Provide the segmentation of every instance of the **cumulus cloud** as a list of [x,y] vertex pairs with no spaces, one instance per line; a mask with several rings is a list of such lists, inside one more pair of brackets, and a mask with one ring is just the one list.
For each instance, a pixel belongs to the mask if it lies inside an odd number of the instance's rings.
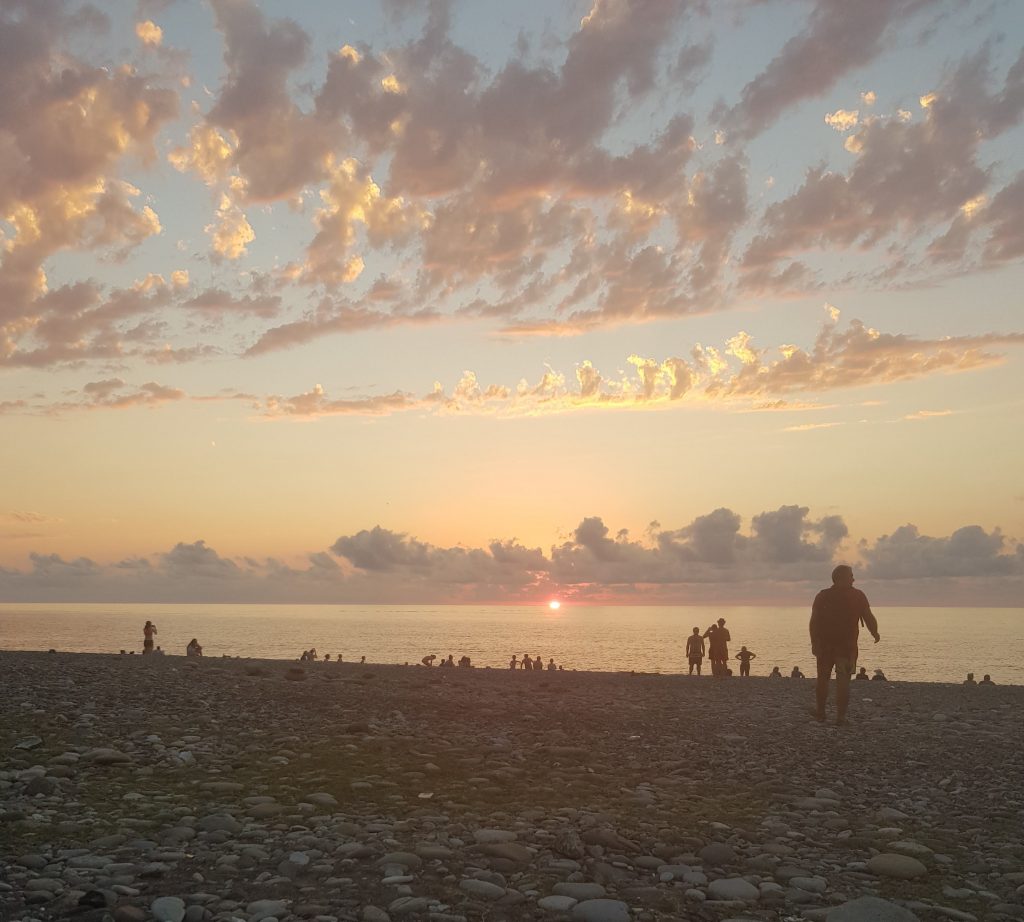
[[[516,384],[480,384],[475,373],[467,371],[450,392],[438,384],[421,395],[398,391],[382,396],[331,398],[322,385],[292,397],[276,396],[265,399],[261,410],[271,417],[306,417],[359,414],[376,415],[412,410],[442,413],[474,413],[498,415],[536,415],[596,408],[656,408],[687,403],[717,402],[761,409],[820,408],[821,404],[797,401],[792,406],[782,398],[793,395],[814,394],[980,369],[1000,363],[1004,356],[995,348],[1024,344],[1024,333],[996,334],[925,339],[905,334],[884,333],[855,320],[842,327],[839,311],[832,306],[811,347],[784,344],[773,350],[758,347],[750,336],[742,331],[720,347],[696,344],[688,356],[659,359],[636,355],[628,356],[629,373],[606,374],[584,359],[571,376],[549,368],[534,382],[523,380]],[[838,425],[830,422],[789,426],[786,431],[804,431]],[[300,330],[289,334],[301,339]]]
[[1021,545],[1014,546],[997,528],[989,532],[977,525],[965,526],[944,537],[923,536],[915,525],[907,524],[871,542],[861,542],[860,553],[868,565],[864,576],[876,579],[918,579],[964,577],[993,577],[1024,573],[1024,555],[1020,551]]
[[298,567],[276,559],[226,558],[202,540],[181,542],[165,552],[103,564],[82,557],[68,560],[56,554],[30,553],[28,570],[0,569],[0,599],[26,601],[382,602],[537,602],[555,595],[569,601],[742,601],[772,599],[807,603],[838,561],[854,564],[876,603],[950,604],[950,598],[971,599],[974,604],[1005,604],[1022,585],[1024,558],[1019,545],[999,532],[971,524],[942,537],[923,536],[910,524],[869,543],[864,540],[850,548],[846,524],[840,515],[813,516],[808,507],[793,504],[755,514],[746,524],[739,514],[727,508],[716,509],[680,527],[664,528],[656,521],[636,540],[623,528],[614,533],[599,515],[582,519],[567,539],[546,551],[511,539],[494,539],[482,547],[447,547],[379,526],[339,536],[329,549],[310,552]]

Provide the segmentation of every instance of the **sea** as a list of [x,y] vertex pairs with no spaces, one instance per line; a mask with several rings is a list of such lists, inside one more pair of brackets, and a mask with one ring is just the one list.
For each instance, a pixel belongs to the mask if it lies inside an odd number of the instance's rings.
[[[732,636],[731,656],[744,644],[756,654],[751,674],[767,675],[776,664],[787,676],[795,665],[810,677],[814,667],[807,631],[809,612],[806,607],[563,606],[555,612],[546,606],[127,604],[48,604],[0,603],[0,649],[99,653],[141,652],[143,622],[151,619],[158,628],[157,642],[168,655],[182,655],[193,636],[203,647],[204,655],[295,660],[308,648],[352,662],[416,664],[427,654],[469,656],[476,667],[507,668],[511,655],[550,658],[568,670],[629,671],[669,674],[686,673],[685,640],[695,626],[703,630],[722,617]],[[875,608],[882,639],[876,646],[862,629],[859,661],[871,674],[878,667],[890,681],[961,682],[969,671],[979,679],[987,672],[997,684],[1024,684],[1024,609],[988,608]]]

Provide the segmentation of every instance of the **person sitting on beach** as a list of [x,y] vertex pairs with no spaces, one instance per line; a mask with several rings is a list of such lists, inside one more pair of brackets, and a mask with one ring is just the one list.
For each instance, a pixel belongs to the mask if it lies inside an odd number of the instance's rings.
[[869,677],[867,673],[866,667],[861,666],[856,676],[856,680],[869,680]]
[[705,653],[705,648],[704,641],[700,634],[699,627],[693,627],[691,635],[687,638],[686,647],[686,653],[689,669],[688,675],[692,675],[695,668],[698,675],[701,676],[702,664]]
[[440,667],[450,668],[454,668],[455,664],[454,661],[453,654],[449,654],[447,658],[442,660]]
[[514,653],[509,664],[509,670],[516,670],[518,667],[518,662],[517,657]]
[[433,661],[437,658],[436,654],[430,654],[423,657],[421,661],[422,664],[430,668],[433,664]]
[[161,646],[157,645],[153,652],[153,655],[161,656],[165,655],[165,651],[163,651]]
[[342,663],[343,661],[343,657],[341,653],[337,653],[335,656],[335,659],[337,663]]
[[779,678],[779,679],[783,678],[782,673],[781,675],[780,667],[776,665],[772,669],[768,677],[768,678],[772,679]]
[[186,657],[200,657],[203,655],[202,648],[197,639],[193,638],[186,647]]
[[984,674],[982,679],[978,685],[995,685],[994,681],[991,678],[989,674]]
[[876,668],[872,677],[871,681],[887,681],[886,677],[883,672],[880,668]]
[[323,659],[325,663],[330,662],[331,658],[331,654],[327,653],[326,652]]
[[804,679],[805,676],[800,669],[799,666],[794,666],[790,674],[790,678],[795,679]]
[[814,715],[819,722],[825,720],[831,673],[835,671],[837,688],[836,701],[836,724],[844,725],[849,699],[850,676],[855,672],[858,655],[858,640],[860,624],[864,624],[877,644],[880,640],[877,621],[863,592],[853,587],[854,579],[852,567],[840,564],[832,570],[832,586],[818,592],[813,602],[809,628],[812,651],[816,659],[817,673]]
[[537,654],[534,660],[534,671],[543,671],[544,665],[540,654]]
[[746,646],[742,646],[740,651],[737,653],[737,657],[740,661],[740,675],[749,677],[750,673],[750,661],[756,657],[756,654],[748,650]]
[[550,658],[547,667],[547,671],[556,671],[557,667],[553,658]]
[[966,678],[962,684],[966,685],[971,686],[977,685],[973,672],[969,672]]
[[471,658],[467,655],[463,655],[458,662],[458,666],[461,668],[471,668]]
[[533,662],[529,655],[524,653],[521,661],[522,665],[521,669],[529,671],[533,669]]
[[143,628],[144,636],[144,645],[143,654],[152,654],[154,646],[154,637],[158,632],[157,628],[151,621],[147,620]]

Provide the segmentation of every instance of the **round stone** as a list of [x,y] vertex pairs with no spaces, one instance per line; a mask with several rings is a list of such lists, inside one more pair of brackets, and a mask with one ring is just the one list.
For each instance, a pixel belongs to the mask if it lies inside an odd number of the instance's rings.
[[484,880],[474,879],[463,879],[459,885],[461,890],[473,896],[487,900],[496,900],[500,899],[506,895],[506,888],[497,885]]
[[905,855],[890,853],[882,853],[871,858],[867,863],[868,870],[875,875],[903,879],[911,879],[923,876],[928,873],[926,866],[915,858]]
[[724,843],[715,842],[708,845],[701,849],[700,854],[701,859],[705,864],[713,866],[720,866],[735,863],[737,859],[736,853],[732,847]]
[[742,878],[729,878],[727,879],[718,879],[711,882],[708,887],[708,895],[715,900],[723,900],[756,901],[760,895],[758,888]]
[[591,899],[574,904],[572,911],[572,918],[581,922],[630,922],[630,913],[627,904],[618,900],[606,899]]
[[176,897],[160,897],[153,901],[150,908],[153,915],[159,922],[183,922],[186,910],[183,900]]
[[917,922],[917,918],[913,912],[892,902],[876,897],[865,896],[844,903],[832,909],[826,916],[826,922]]
[[538,900],[538,906],[545,911],[554,912],[568,912],[578,901],[572,897],[559,895],[549,895]]

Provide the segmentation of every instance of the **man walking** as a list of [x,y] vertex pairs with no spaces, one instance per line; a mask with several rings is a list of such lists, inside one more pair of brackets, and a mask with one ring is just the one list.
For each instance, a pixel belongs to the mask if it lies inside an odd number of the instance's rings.
[[857,643],[860,623],[864,624],[877,643],[880,639],[877,622],[864,593],[853,587],[854,578],[852,568],[841,564],[832,571],[832,587],[820,591],[814,599],[809,627],[813,655],[817,662],[816,704],[815,713],[817,721],[825,721],[830,675],[835,670],[837,684],[836,707],[836,725],[844,725],[849,699],[849,687],[851,676],[855,670],[858,653]]

